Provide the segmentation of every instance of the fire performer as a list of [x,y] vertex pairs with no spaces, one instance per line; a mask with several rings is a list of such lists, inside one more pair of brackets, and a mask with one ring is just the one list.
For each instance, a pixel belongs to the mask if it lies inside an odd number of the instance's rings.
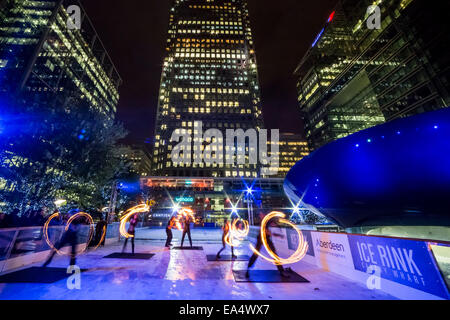
[[[272,234],[270,230],[269,226],[276,226],[273,222],[269,224],[266,224],[265,228],[266,240],[268,246],[276,255],[276,250],[271,238]],[[258,253],[254,253],[250,259],[248,265],[246,275],[247,278],[249,278],[249,271],[256,261],[258,257]],[[257,242],[255,248],[258,252],[260,251],[263,244],[261,236],[261,232],[258,233]],[[285,271],[282,265],[277,264],[277,268],[280,273],[281,277],[285,278],[289,278],[290,277]],[[260,216],[260,221],[263,221],[265,215],[261,213]],[[281,235],[274,233],[273,234],[273,235],[278,237],[282,237]]]
[[[43,265],[43,267],[47,267],[51,262],[55,254],[63,247],[68,243],[71,247],[71,252],[70,265],[72,266],[76,264],[76,255],[77,237],[79,229],[80,218],[75,218],[73,222],[72,222],[64,233],[61,239],[52,251],[47,259]],[[68,212],[68,216],[72,216],[80,212],[77,209],[73,209]]]
[[165,247],[169,247],[172,245],[171,242],[173,238],[172,229],[174,226],[175,220],[175,216],[172,216],[169,220],[166,229],[167,238],[166,242]]
[[[229,233],[231,233],[231,224],[229,223],[227,218],[225,218],[223,228],[222,226],[223,233],[222,238],[222,242],[223,246],[219,251],[216,256],[217,261],[219,258],[220,260],[220,255],[222,251],[226,248],[226,238]],[[238,257],[235,255],[234,254],[234,248],[233,246],[229,246],[231,247],[232,257],[233,259]],[[232,240],[232,238],[230,234],[230,243]]]
[[189,239],[190,245],[192,248],[191,230],[190,232],[191,215],[189,214],[185,214],[183,219],[184,221],[184,225],[183,232],[182,236],[181,247],[183,247],[184,240],[187,233]]
[[[132,254],[136,253],[135,252],[135,241],[134,243],[135,235],[135,229],[138,222],[138,219],[139,213],[137,213],[133,215],[129,222],[129,227],[127,231],[131,236]],[[122,253],[125,251],[127,245],[128,239],[129,238],[126,238],[123,246]]]

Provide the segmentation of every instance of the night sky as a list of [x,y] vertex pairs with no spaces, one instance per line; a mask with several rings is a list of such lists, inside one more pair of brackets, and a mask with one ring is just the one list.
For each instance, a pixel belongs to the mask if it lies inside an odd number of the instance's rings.
[[[124,81],[120,89],[120,100],[118,108],[118,119],[122,121],[130,133],[126,140],[127,143],[142,143],[145,139],[153,136],[161,74],[166,42],[170,0],[81,0],[100,37]],[[292,132],[304,134],[296,96],[296,83],[293,72],[303,55],[308,49],[325,23],[338,0],[317,0],[313,1],[293,0],[248,0],[258,63],[259,78],[261,83],[263,114],[267,128],[279,129],[283,132]]]

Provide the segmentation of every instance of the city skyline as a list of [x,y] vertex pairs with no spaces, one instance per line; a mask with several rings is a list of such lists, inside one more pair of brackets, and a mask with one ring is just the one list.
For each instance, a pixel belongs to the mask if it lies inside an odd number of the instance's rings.
[[[130,133],[124,141],[130,144],[141,144],[153,137],[161,73],[165,51],[166,38],[168,27],[170,3],[166,2],[155,4],[147,3],[139,5],[143,8],[138,14],[132,10],[126,10],[133,4],[99,0],[101,1],[81,1],[100,35],[124,81],[120,89],[120,98],[117,116],[123,122]],[[323,1],[305,4],[294,0],[285,1],[284,6],[267,5],[263,6],[257,1],[249,0],[250,22],[253,33],[261,90],[263,114],[267,114],[264,120],[267,128],[279,129],[283,132],[291,132],[303,135],[303,126],[297,99],[294,72],[301,56],[307,51],[324,22],[332,11],[337,1]],[[275,11],[277,18],[273,25],[265,23]],[[283,43],[286,49],[279,49]],[[270,41],[266,40],[269,35]]]

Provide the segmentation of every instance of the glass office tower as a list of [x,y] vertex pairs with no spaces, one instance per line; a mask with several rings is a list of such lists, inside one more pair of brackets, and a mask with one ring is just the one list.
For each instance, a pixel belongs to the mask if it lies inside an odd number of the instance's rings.
[[[311,148],[315,149],[329,142],[356,132],[390,120],[445,107],[450,104],[449,85],[449,57],[445,45],[449,43],[448,3],[444,1],[430,3],[423,0],[395,0],[379,1],[341,0],[326,22],[296,70],[299,103],[306,123],[306,134]],[[373,18],[367,8],[374,4],[379,5],[381,16],[379,28],[372,29],[368,27],[367,20]]]
[[[78,1],[56,1],[2,0],[0,4],[0,96],[5,103],[10,103],[15,106],[54,108],[64,108],[68,111],[73,110],[82,105],[92,108],[113,117],[115,113],[119,97],[118,88],[122,81],[91,22]],[[68,8],[74,5],[80,8],[80,28],[76,28],[76,20],[69,20]]]
[[[256,59],[246,0],[174,0],[171,9],[167,45],[167,53],[163,66],[157,115],[153,161],[153,174],[161,176],[210,177],[258,177],[258,166],[249,164],[232,166],[218,163],[208,165],[204,163],[194,164],[178,164],[171,162],[171,152],[176,142],[170,142],[174,130],[184,128],[190,135],[213,128],[222,130],[224,138],[226,129],[259,129],[263,127]],[[217,154],[223,154],[225,147],[218,147]],[[202,130],[194,123],[202,121]]]
[[290,169],[298,162],[310,154],[308,144],[302,135],[291,133],[280,133],[279,145],[278,152],[275,154],[270,151],[271,156],[274,156],[275,162],[279,164],[275,177],[280,178],[285,178]]

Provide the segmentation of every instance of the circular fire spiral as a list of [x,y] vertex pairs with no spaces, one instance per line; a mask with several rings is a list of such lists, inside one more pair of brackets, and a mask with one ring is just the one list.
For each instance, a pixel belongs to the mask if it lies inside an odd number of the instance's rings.
[[[229,226],[228,232],[225,237],[225,243],[229,245],[234,247],[233,240],[235,239],[240,241],[244,240],[247,236],[249,232],[250,229],[249,224],[247,220],[240,219],[236,219],[230,224],[228,221],[227,223]],[[241,222],[243,226],[243,230],[236,226],[238,222]]]
[[185,218],[190,217],[190,220],[194,221],[195,219],[194,212],[193,210],[189,208],[183,207],[177,211],[177,213],[174,218],[173,225],[177,230],[181,231],[183,230],[182,221]]
[[120,226],[119,230],[121,235],[126,238],[132,238],[135,236],[130,234],[129,234],[126,229],[126,224],[134,214],[144,213],[149,211],[151,206],[155,204],[155,203],[152,199],[150,202],[143,204],[138,205],[129,209],[125,212],[123,217],[120,220]]
[[[254,248],[252,244],[250,244],[250,248],[253,252],[261,257],[266,260],[276,265],[280,265],[291,264],[295,263],[303,259],[306,254],[308,249],[308,245],[303,236],[301,231],[292,223],[284,218],[287,216],[283,213],[274,211],[267,215],[263,220],[261,224],[261,228],[260,235],[264,246],[271,258],[267,257]],[[274,218],[279,218],[279,222],[290,226],[297,232],[298,236],[298,246],[295,252],[288,258],[282,258],[275,254],[269,246],[267,242],[266,227],[269,221]]]
[[[70,217],[66,224],[65,228],[65,232],[67,232],[69,228],[71,223],[76,219],[81,216],[83,216],[87,218],[89,222],[90,230],[88,240],[84,249],[77,253],[77,255],[82,253],[86,251],[93,237],[95,231],[93,226],[94,222],[92,218],[88,213],[82,212],[78,212]],[[43,232],[46,241],[49,247],[56,251],[60,255],[65,255],[65,253],[55,248],[54,244],[52,242],[49,238],[48,233],[48,228],[51,221],[56,217],[60,216],[60,212],[56,212],[49,217],[44,225]],[[101,239],[102,239],[99,243],[93,250],[97,249],[100,244],[103,240],[105,236],[106,232],[106,227],[104,227],[103,233]]]

